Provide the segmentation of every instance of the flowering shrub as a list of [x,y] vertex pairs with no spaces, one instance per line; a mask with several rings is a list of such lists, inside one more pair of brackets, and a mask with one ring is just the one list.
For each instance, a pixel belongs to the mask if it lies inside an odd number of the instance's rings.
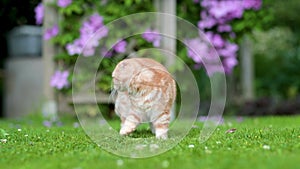
[[[61,48],[60,52],[54,58],[58,66],[51,80],[50,85],[58,90],[69,91],[72,74],[72,70],[77,57],[87,57],[103,55],[105,58],[100,65],[101,69],[106,70],[104,75],[97,82],[99,88],[105,91],[109,91],[111,86],[111,74],[113,66],[109,60],[113,56],[117,55],[120,57],[114,57],[115,63],[124,58],[128,43],[127,40],[119,39],[111,49],[102,45],[100,45],[105,47],[98,51],[99,41],[108,35],[109,29],[104,25],[110,22],[121,17],[134,13],[140,10],[145,11],[152,11],[152,3],[145,2],[137,0],[133,1],[114,2],[110,1],[86,0],[78,0],[74,1],[70,0],[58,0],[53,4],[46,4],[51,8],[55,8],[59,14],[61,19],[58,24],[53,26],[45,31],[44,40],[49,40]],[[40,3],[35,9],[36,17],[36,24],[42,24],[44,15],[44,4]],[[150,45],[146,42],[154,43],[152,44],[159,47],[160,39],[158,35],[152,39],[146,38],[147,36],[151,38],[151,32],[147,33],[144,42],[139,42],[136,46]]]
[[[104,25],[123,16],[143,11],[153,11],[153,2],[138,0],[126,0],[117,2],[106,0],[102,1],[94,0],[57,0],[55,4],[47,4],[49,7],[56,8],[62,18],[58,24],[45,31],[44,40],[50,40],[62,49],[60,53],[53,58],[57,61],[58,68],[51,81],[51,85],[59,90],[70,87],[68,80],[72,75],[72,69],[78,56],[83,57],[87,57],[101,55],[105,57],[100,66],[105,72],[103,76],[97,82],[100,89],[106,91],[110,90],[111,73],[113,69],[113,65],[108,61],[113,58],[115,63],[126,57],[126,51],[131,41],[126,39],[119,39],[111,50],[106,45],[98,51],[100,40],[108,35],[110,30]],[[241,20],[246,10],[258,10],[261,6],[261,0],[234,0],[232,1],[190,0],[179,2],[178,7],[178,15],[198,25],[198,29],[202,30],[220,55],[226,73],[231,73],[233,68],[238,64],[237,55],[238,47],[235,40],[237,36],[235,27],[230,24],[237,20]],[[211,49],[208,45],[203,43],[199,36],[191,39],[186,39],[186,44],[196,50],[196,53],[201,55],[201,57],[197,56],[190,48],[178,48],[179,56],[186,60],[188,56],[193,62],[188,62],[197,67],[201,67],[203,63],[202,58],[210,58]],[[145,41],[138,40],[131,48],[135,49],[152,46],[156,47],[160,46],[161,37],[158,31],[148,27],[141,36]],[[35,8],[36,16],[36,23],[42,25],[44,5],[40,4]],[[206,69],[208,74],[221,70],[215,67],[207,65]],[[190,9],[194,10],[192,13],[186,12]],[[184,6],[187,10],[182,10]],[[195,23],[197,19],[199,23]]]
[[[193,1],[196,3],[200,3],[202,10],[200,14],[202,19],[198,23],[198,28],[204,32],[206,36],[215,48],[222,59],[223,66],[226,73],[231,73],[233,68],[238,64],[237,57],[238,45],[229,39],[235,39],[235,33],[232,29],[230,22],[236,19],[241,19],[245,10],[251,9],[258,10],[261,6],[261,0],[247,0],[219,1],[204,0],[200,1]],[[209,48],[199,37],[186,41],[191,47],[200,50],[196,53],[200,53],[202,57],[209,57],[211,48]],[[202,64],[202,60],[192,51],[188,49],[188,56],[194,60],[198,64]],[[214,67],[207,65],[206,69],[214,69]],[[207,72],[214,72],[219,70],[207,70]]]

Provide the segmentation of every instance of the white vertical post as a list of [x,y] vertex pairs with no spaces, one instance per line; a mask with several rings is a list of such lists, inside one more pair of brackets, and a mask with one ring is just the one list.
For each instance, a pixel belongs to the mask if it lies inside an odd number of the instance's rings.
[[[154,3],[157,10],[157,12],[166,13],[174,16],[175,17],[171,17],[163,15],[163,16],[158,18],[157,25],[160,32],[160,33],[165,34],[172,37],[176,37],[176,0],[155,0]],[[161,45],[162,49],[166,50],[171,53],[176,54],[176,39],[164,36],[162,36],[162,38]],[[174,64],[175,60],[175,58],[170,55],[166,55],[166,67],[169,67]],[[175,120],[175,105],[174,105],[171,112],[171,120]]]
[[[53,44],[48,41],[43,41],[43,53],[42,51],[44,66],[44,84],[43,84],[45,101],[43,107],[43,113],[52,116],[56,116],[57,112],[57,105],[56,101],[55,92],[53,88],[50,85],[51,75],[52,77],[55,68],[55,64],[53,58],[54,56],[57,52],[57,48]],[[46,5],[47,4],[52,3],[55,1],[53,0],[43,0],[44,8],[44,16],[43,31],[44,33],[46,29],[51,27],[58,22],[57,19],[58,19],[58,15],[55,9]]]
[[254,81],[253,64],[253,57],[252,46],[252,42],[248,36],[244,36],[241,45],[240,55],[241,59],[241,76],[242,92],[243,96],[242,96],[244,100],[250,100],[254,99],[253,81]]
[[[176,37],[176,0],[155,0],[155,5],[157,9],[158,12],[170,14],[175,16],[173,17],[163,16],[159,18],[158,19],[158,28],[162,34],[165,34],[174,37]],[[162,36],[161,46],[163,49],[175,54],[176,52],[176,39],[175,39],[168,37]],[[172,65],[175,61],[175,59],[169,55],[168,54],[166,61],[166,65],[167,67]]]

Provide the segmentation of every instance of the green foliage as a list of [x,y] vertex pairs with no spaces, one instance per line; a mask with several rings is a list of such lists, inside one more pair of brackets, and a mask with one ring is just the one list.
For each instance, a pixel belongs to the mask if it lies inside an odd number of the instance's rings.
[[300,9],[300,1],[298,0],[280,1],[280,0],[278,1],[270,1],[273,2],[269,5],[274,9],[275,13],[274,12],[275,16],[276,19],[274,21],[276,25],[281,26],[287,26],[291,28],[294,31],[299,33],[300,17],[299,13]]
[[196,25],[200,18],[200,13],[201,9],[200,4],[196,4],[191,0],[186,0],[184,1],[177,1],[177,16],[186,20]]
[[273,4],[273,1],[268,0],[264,0],[262,6],[260,10],[247,10],[243,15],[243,19],[233,21],[232,25],[232,29],[233,31],[236,35],[237,41],[240,41],[244,34],[251,34],[253,30],[264,30],[272,28],[274,25],[275,17],[275,13],[274,9],[269,5]]
[[100,66],[99,67],[99,72],[98,72],[100,76],[98,85],[99,89],[103,90],[105,92],[110,92],[112,88],[112,77],[111,75],[116,65],[122,58],[104,58],[102,61]]
[[82,8],[86,5],[85,4],[83,0],[75,0],[77,1],[73,1],[70,5],[65,8],[59,8],[59,13],[64,16],[69,17],[73,15],[80,15],[84,13],[84,9]]
[[[198,122],[185,138],[176,146],[163,154],[151,158],[141,159],[133,159],[116,156],[101,149],[86,135],[83,129],[79,128],[74,128],[71,120],[64,121],[65,126],[48,128],[41,126],[41,122],[35,115],[32,118],[15,121],[0,121],[2,127],[9,135],[0,138],[7,140],[0,142],[1,150],[0,167],[3,168],[17,169],[21,168],[25,169],[46,168],[44,169],[61,168],[121,168],[125,169],[134,168],[142,169],[153,168],[209,168],[220,169],[225,168],[242,169],[263,169],[267,168],[278,169],[286,168],[291,169],[296,169],[299,165],[299,160],[300,146],[299,142],[300,132],[299,128],[300,116],[287,117],[250,118],[238,124],[234,119],[229,118],[225,119],[225,124],[218,127],[209,140],[204,143],[199,143],[198,138],[203,124]],[[133,137],[149,137],[150,133],[145,128],[141,128],[130,137],[126,137],[121,141],[126,141],[126,139],[136,139]],[[115,127],[120,125],[118,121],[111,121],[110,124]],[[226,131],[233,128],[237,130],[233,133],[226,133]],[[194,148],[189,148],[189,145],[194,145]],[[21,131],[17,130],[20,127]]]
[[[292,98],[296,97],[300,90],[300,82],[299,78],[300,74],[299,69],[300,60],[299,45],[294,35],[290,29],[285,27],[276,27],[267,31],[255,31],[254,34],[255,46],[254,44],[255,64],[256,88],[259,96],[275,96],[283,98]],[[265,69],[267,64],[267,70]]]

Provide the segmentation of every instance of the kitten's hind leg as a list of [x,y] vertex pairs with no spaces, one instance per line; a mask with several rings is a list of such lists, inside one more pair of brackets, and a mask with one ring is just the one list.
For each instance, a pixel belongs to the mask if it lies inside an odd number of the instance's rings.
[[168,137],[168,132],[170,120],[170,112],[165,112],[161,114],[158,119],[153,122],[153,124],[155,131],[156,138],[161,139],[167,139]]
[[120,118],[121,120],[121,129],[123,127],[125,122],[125,118],[121,116]]
[[150,127],[152,133],[155,134],[155,128],[153,124],[153,122],[151,122],[149,123]]
[[135,130],[137,126],[140,122],[140,120],[137,116],[132,114],[133,115],[129,115],[122,124],[121,126],[120,135],[127,135],[131,133]]

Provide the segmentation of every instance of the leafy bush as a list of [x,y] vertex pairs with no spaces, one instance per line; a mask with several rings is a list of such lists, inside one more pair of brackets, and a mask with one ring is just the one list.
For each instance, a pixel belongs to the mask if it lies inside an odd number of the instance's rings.
[[254,38],[255,42],[254,49],[255,59],[255,63],[256,89],[259,96],[275,96],[281,98],[295,98],[299,91],[300,82],[299,77],[299,71],[300,57],[299,48],[297,44],[297,40],[294,35],[292,31],[288,28],[284,27],[276,27],[267,31],[254,31]]

